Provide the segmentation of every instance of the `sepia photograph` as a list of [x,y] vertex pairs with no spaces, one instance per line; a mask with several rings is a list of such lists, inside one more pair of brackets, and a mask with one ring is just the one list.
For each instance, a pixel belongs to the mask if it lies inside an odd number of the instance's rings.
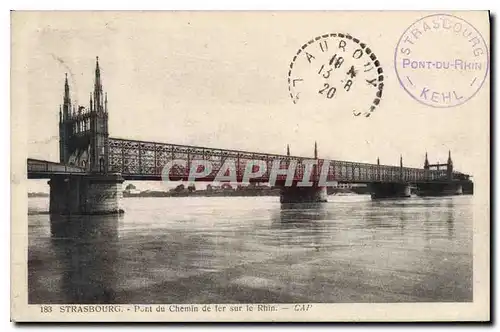
[[212,321],[333,320],[411,320],[414,314],[417,320],[489,319],[490,20],[488,11],[434,12],[326,12],[228,12],[12,11],[12,33],[12,179],[12,279],[13,315],[20,320]]

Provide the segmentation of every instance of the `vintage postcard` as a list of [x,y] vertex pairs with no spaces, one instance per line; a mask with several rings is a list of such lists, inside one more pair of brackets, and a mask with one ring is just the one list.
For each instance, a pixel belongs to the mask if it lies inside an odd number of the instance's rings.
[[17,322],[48,321],[240,321],[489,321],[490,165],[490,19],[488,11],[397,12],[329,11],[287,12],[137,12],[15,11],[11,13],[12,33],[11,95],[12,105],[12,191],[11,318]]

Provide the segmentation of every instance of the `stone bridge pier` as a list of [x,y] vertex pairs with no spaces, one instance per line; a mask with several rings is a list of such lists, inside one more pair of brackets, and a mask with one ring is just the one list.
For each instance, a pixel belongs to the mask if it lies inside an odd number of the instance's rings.
[[369,183],[371,194],[372,199],[389,198],[403,198],[411,196],[411,191],[409,183],[401,183],[397,182],[389,183],[377,182]]
[[444,196],[463,195],[463,187],[461,182],[448,182],[446,183],[421,183],[417,185],[417,192],[419,196]]
[[63,215],[74,214],[87,215],[124,213],[121,206],[122,190],[122,184],[124,180],[120,174],[87,174],[78,175],[56,175],[52,176],[49,182],[50,190],[50,205],[49,210],[50,214],[59,214]]
[[280,190],[280,202],[285,204],[290,203],[314,203],[327,202],[327,187],[321,187],[316,184],[310,187],[300,187],[294,184],[293,186],[288,187],[282,186]]

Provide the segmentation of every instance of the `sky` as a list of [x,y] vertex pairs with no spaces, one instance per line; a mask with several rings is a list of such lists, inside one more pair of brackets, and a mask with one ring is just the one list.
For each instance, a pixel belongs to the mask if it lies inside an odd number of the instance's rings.
[[[288,143],[293,155],[313,156],[314,141],[318,141],[319,158],[375,163],[378,156],[383,164],[398,164],[402,154],[405,167],[422,167],[426,150],[431,162],[445,162],[451,149],[455,169],[475,175],[483,170],[488,132],[489,82],[467,103],[451,108],[437,109],[418,103],[399,84],[394,68],[394,52],[398,39],[407,27],[422,15],[417,13],[381,13],[271,12],[249,13],[154,12],[133,13],[119,12],[43,13],[30,12],[13,15],[13,114],[23,114],[26,118],[26,156],[58,162],[58,111],[63,98],[64,76],[68,72],[72,100],[87,107],[93,86],[95,57],[99,56],[104,91],[108,93],[109,130],[112,137],[284,154]],[[287,75],[290,63],[299,48],[311,38],[330,32],[347,32],[367,43],[380,60],[385,76],[384,94],[377,110],[370,118],[354,117],[346,105],[311,98],[296,105],[292,102],[288,93]],[[488,28],[483,16],[472,15],[466,17],[488,39]],[[29,180],[29,191],[48,191],[45,180]],[[158,183],[135,183],[140,190],[160,188]]]

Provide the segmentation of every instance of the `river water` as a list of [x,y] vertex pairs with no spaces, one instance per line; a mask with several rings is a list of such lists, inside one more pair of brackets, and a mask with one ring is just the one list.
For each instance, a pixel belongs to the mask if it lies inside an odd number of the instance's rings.
[[472,301],[472,196],[463,196],[372,201],[368,195],[329,196],[329,202],[318,205],[293,205],[280,207],[279,197],[195,197],[173,198],[123,198],[126,213],[121,216],[89,216],[55,217],[47,215],[49,198],[29,198],[29,219],[28,280],[30,303],[251,303],[331,302],[335,303],[358,302],[421,302]]

